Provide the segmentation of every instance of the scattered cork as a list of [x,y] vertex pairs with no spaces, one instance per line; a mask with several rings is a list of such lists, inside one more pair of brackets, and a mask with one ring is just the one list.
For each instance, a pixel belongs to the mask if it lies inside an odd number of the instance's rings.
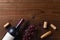
[[48,22],[44,21],[43,28],[47,28],[47,23]]
[[4,28],[8,28],[10,25],[10,23],[8,21],[4,26]]
[[48,36],[53,32],[49,31],[47,32],[42,35],[41,36],[40,38],[42,39],[47,37]]
[[56,26],[54,24],[50,24],[51,28],[54,28],[52,29],[56,30]]

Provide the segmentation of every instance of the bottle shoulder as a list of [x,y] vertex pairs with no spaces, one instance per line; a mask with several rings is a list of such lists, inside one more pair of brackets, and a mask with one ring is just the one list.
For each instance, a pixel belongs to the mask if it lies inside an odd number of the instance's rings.
[[12,27],[8,29],[8,32],[15,37],[16,36],[19,34],[19,30],[15,29],[17,28]]

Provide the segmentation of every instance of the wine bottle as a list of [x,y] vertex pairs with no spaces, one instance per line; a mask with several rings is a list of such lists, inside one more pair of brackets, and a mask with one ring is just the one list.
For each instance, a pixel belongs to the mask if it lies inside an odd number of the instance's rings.
[[20,26],[23,24],[24,20],[23,17],[16,26],[17,27],[13,27],[9,28],[6,34],[3,38],[2,40],[14,40],[14,39],[19,33]]

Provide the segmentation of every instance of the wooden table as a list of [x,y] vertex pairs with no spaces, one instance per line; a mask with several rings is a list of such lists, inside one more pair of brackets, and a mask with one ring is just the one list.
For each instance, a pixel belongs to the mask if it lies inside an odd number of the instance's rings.
[[[21,18],[25,18],[27,21],[28,19],[32,22],[30,23],[33,23],[37,25],[36,27],[40,27],[38,29],[38,33],[36,39],[34,40],[40,40],[40,38],[39,38],[41,34],[42,34],[50,30],[52,28],[48,29],[43,29],[43,22],[44,20],[48,22],[48,23],[52,23],[57,26],[57,30],[53,32],[53,34],[45,39],[43,40],[60,40],[60,1],[58,0],[0,0],[0,40],[2,39],[5,34],[7,30],[3,27],[4,24],[9,21],[10,23],[11,21],[11,23],[14,27]],[[33,18],[35,19],[32,19]]]

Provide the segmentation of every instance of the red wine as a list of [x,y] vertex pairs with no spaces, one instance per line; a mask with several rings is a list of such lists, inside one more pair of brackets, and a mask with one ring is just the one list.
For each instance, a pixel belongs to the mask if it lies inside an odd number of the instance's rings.
[[14,40],[14,39],[19,33],[20,26],[23,24],[24,20],[23,17],[19,22],[16,27],[12,27],[8,29],[8,31],[5,36],[4,36],[2,40]]

